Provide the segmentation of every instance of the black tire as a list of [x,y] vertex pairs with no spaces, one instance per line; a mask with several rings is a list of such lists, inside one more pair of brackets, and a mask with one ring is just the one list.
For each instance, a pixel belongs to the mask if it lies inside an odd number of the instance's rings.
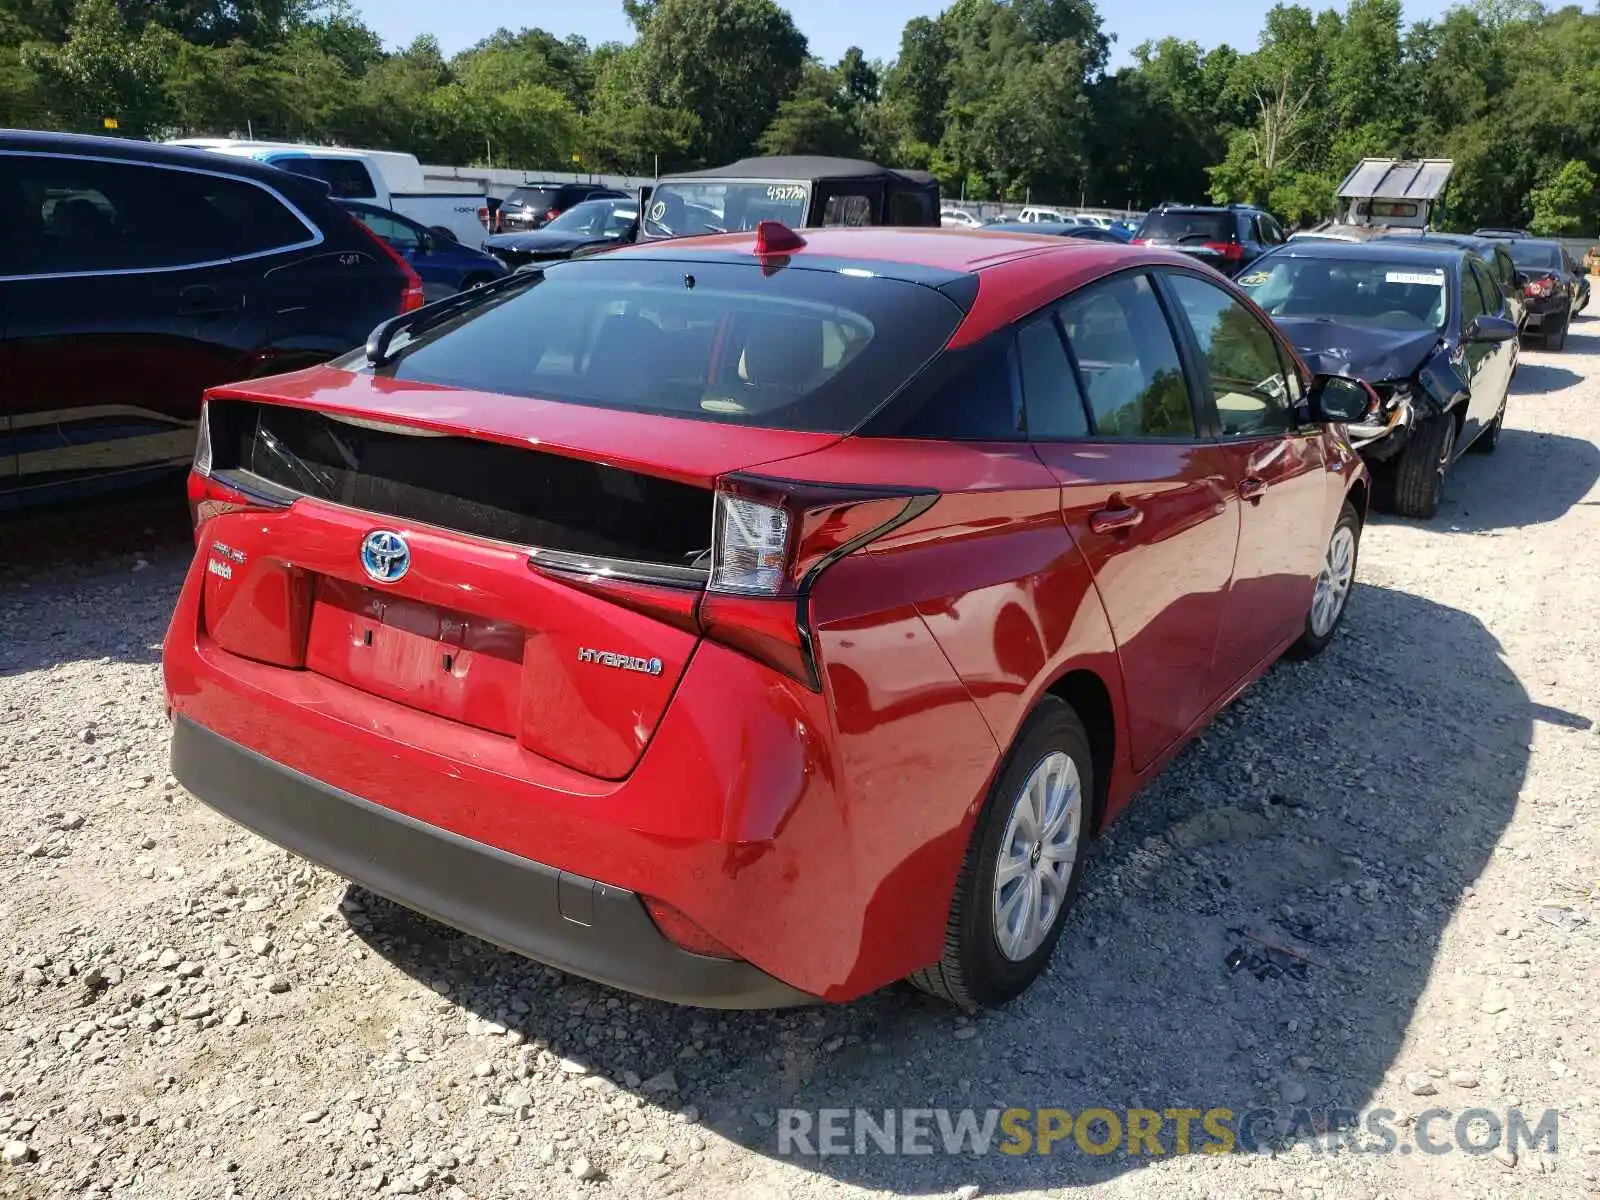
[[473,274],[464,278],[459,289],[464,292],[485,284],[492,281],[495,277],[487,274]]
[[1571,316],[1570,312],[1564,315],[1558,327],[1552,332],[1546,333],[1544,341],[1545,351],[1558,352],[1564,349],[1568,327],[1570,324]]
[[1456,427],[1453,413],[1445,413],[1431,416],[1415,427],[1396,464],[1393,500],[1394,511],[1401,516],[1419,519],[1430,519],[1436,514],[1442,501],[1444,477],[1454,458]]
[[[1005,1003],[1022,993],[1044,969],[1065,925],[1081,882],[1084,851],[1093,816],[1095,784],[1089,739],[1082,723],[1069,704],[1047,696],[1024,723],[987,797],[964,858],[948,917],[943,953],[938,963],[914,973],[907,980],[919,989],[970,1011]],[[1079,778],[1077,852],[1047,935],[1027,957],[1013,961],[1002,952],[995,931],[995,883],[1002,843],[1019,795],[1038,765],[1058,750],[1070,758]]]
[[[1301,637],[1287,652],[1289,657],[1304,660],[1320,654],[1334,639],[1347,611],[1349,596],[1354,584],[1359,560],[1359,551],[1362,528],[1360,516],[1352,505],[1346,500],[1329,538],[1330,551],[1341,530],[1349,529],[1352,540],[1349,552],[1349,575],[1339,599],[1338,606],[1331,622],[1319,631],[1317,624],[1317,600],[1323,580],[1319,575],[1318,589],[1307,614]],[[1329,556],[1325,556],[1323,575],[1330,574]]]

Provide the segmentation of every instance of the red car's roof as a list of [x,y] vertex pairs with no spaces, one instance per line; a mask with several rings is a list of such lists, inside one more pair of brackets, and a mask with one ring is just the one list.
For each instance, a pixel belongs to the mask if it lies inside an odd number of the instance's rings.
[[[1150,247],[1108,243],[1043,234],[920,227],[828,227],[797,230],[805,246],[781,256],[802,263],[808,256],[838,262],[890,263],[979,276],[978,297],[950,344],[953,348],[973,343],[995,330],[1112,271],[1140,265],[1197,266],[1194,259],[1179,252]],[[607,254],[691,254],[704,250],[726,255],[755,254],[756,236],[752,231],[729,234],[665,239],[617,248]]]
[[[1065,252],[1087,261],[1124,247],[1048,235],[925,227],[829,227],[796,230],[806,245],[793,253],[801,259],[808,255],[908,264],[959,272],[972,272],[1009,261],[1049,252]],[[652,250],[670,249],[675,252],[700,249],[731,253],[754,253],[756,235],[752,231],[727,234],[658,240],[620,248],[614,252],[650,254]]]

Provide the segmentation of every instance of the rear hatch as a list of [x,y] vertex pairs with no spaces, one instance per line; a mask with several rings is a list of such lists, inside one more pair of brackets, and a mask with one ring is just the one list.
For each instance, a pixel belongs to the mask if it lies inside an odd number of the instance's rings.
[[1151,213],[1145,218],[1135,239],[1136,243],[1175,248],[1224,271],[1236,264],[1242,257],[1243,248],[1237,238],[1235,217],[1232,212],[1179,210]]
[[[700,606],[710,580],[719,484],[740,473],[781,474],[780,462],[832,445],[944,346],[963,314],[948,297],[922,284],[791,269],[769,274],[758,264],[658,262],[613,256],[562,265],[423,335],[376,370],[355,362],[212,393],[206,412],[207,499],[201,499],[204,631],[218,651],[305,673],[516,741],[526,749],[599,778],[620,779],[638,762],[707,626]],[[735,630],[723,639],[740,647],[758,643]]]

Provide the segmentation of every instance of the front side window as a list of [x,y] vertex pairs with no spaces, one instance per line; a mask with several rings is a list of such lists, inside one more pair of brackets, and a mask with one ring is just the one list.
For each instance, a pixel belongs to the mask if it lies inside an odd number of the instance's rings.
[[309,244],[317,234],[268,190],[242,179],[146,164],[36,155],[0,156],[0,210],[8,227],[0,241],[0,274],[71,274],[184,267]]
[[1284,431],[1295,425],[1291,393],[1274,337],[1258,318],[1223,289],[1191,275],[1173,273],[1167,278],[1196,340],[1216,404],[1224,437],[1244,437]]
[[1111,438],[1145,439],[1196,438],[1197,429],[1188,389],[1170,326],[1147,275],[1127,274],[1093,286],[1062,303],[1059,314],[1088,399],[1096,435]]
[[794,267],[768,274],[759,263],[692,263],[598,256],[552,265],[541,274],[398,347],[398,356],[377,373],[394,378],[538,399],[757,427],[843,433],[856,429],[940,351],[960,322],[962,309],[933,289],[886,278],[860,278]]

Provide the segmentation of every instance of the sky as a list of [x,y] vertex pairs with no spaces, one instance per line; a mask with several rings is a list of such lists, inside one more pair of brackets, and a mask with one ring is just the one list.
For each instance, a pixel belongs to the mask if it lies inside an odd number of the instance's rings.
[[[393,46],[402,46],[424,32],[435,34],[447,55],[463,49],[499,28],[541,27],[561,37],[577,33],[592,43],[631,40],[633,32],[622,11],[621,0],[448,0],[355,0],[364,20]],[[1098,0],[1104,29],[1116,35],[1111,66],[1127,65],[1132,48],[1145,41],[1173,35],[1211,47],[1224,41],[1242,50],[1253,49],[1271,0],[1188,0]],[[830,63],[838,60],[850,45],[860,45],[869,58],[894,58],[903,26],[911,17],[936,15],[950,0],[781,0],[809,41],[812,53]],[[1442,0],[1407,0],[1403,6],[1406,22],[1433,18],[1449,6]],[[1312,8],[1343,7],[1343,0],[1300,0]]]

